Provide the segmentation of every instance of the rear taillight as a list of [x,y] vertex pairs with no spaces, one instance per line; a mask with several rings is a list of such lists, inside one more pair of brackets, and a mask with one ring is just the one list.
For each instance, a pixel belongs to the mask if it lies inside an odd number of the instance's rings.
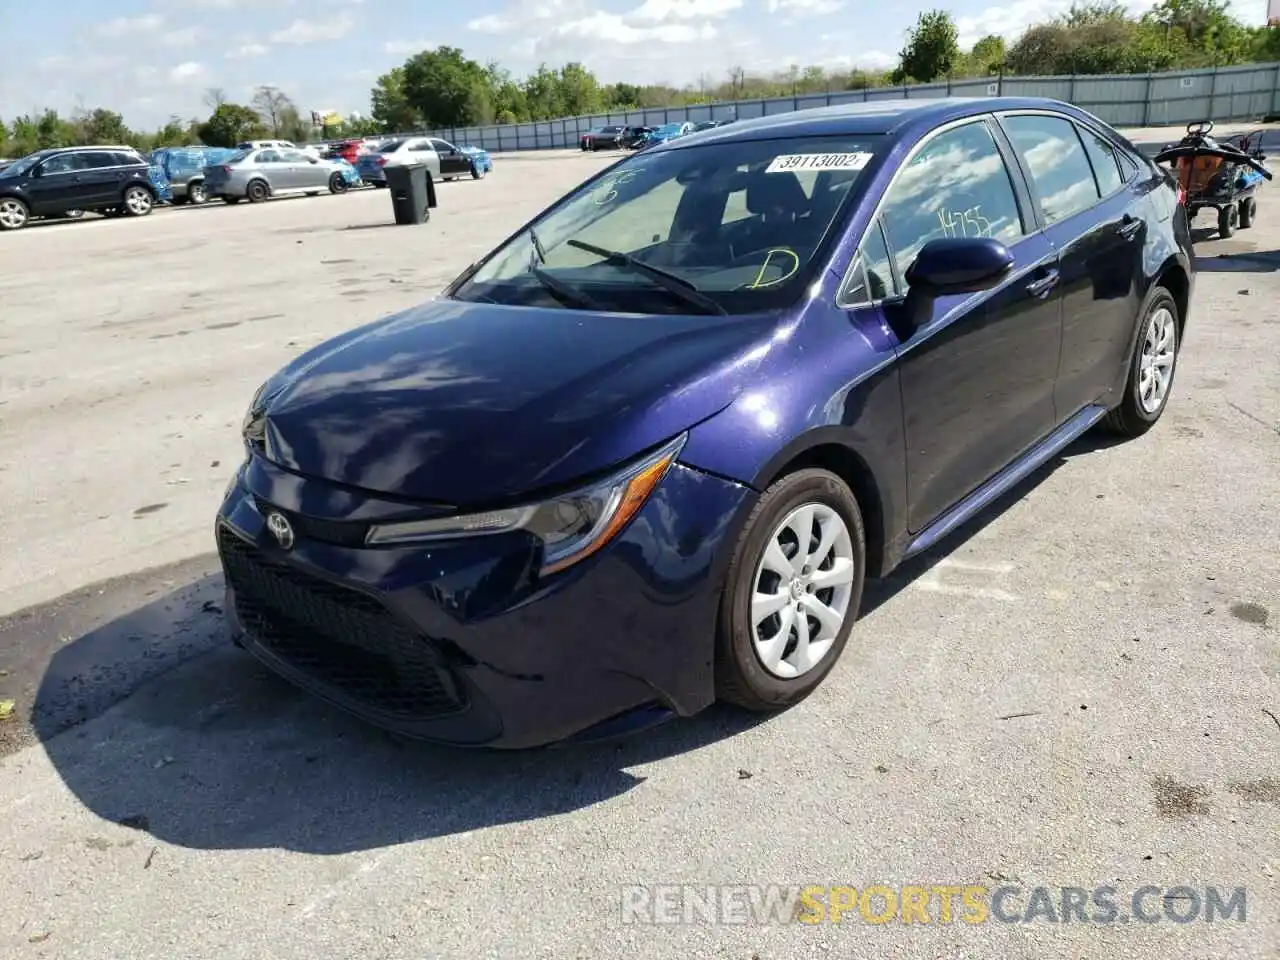
[[232,173],[232,167],[225,165],[220,168],[223,173],[229,175]]
[[388,161],[388,158],[384,156],[379,156],[376,160],[377,164],[381,167],[386,165]]

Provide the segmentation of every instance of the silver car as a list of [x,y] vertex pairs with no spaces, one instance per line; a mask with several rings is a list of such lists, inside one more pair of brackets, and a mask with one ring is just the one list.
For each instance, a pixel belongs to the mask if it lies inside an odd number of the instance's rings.
[[237,203],[244,198],[255,204],[271,197],[303,193],[314,196],[326,189],[332,193],[344,193],[349,187],[339,165],[308,154],[298,149],[260,148],[239,151],[224,163],[206,168],[205,173],[206,193],[210,199],[219,198],[228,203]]

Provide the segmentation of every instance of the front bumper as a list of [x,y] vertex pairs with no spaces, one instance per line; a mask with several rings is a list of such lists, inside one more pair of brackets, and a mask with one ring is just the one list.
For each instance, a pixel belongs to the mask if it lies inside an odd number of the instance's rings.
[[[736,519],[754,495],[749,489],[676,464],[633,522],[601,552],[559,574],[539,580],[535,542],[522,532],[426,545],[368,548],[361,545],[363,523],[404,513],[404,505],[288,473],[254,456],[242,469],[219,510],[216,535],[227,583],[227,610],[244,646],[270,668],[327,701],[402,735],[458,745],[521,748],[626,728],[630,719],[695,714],[714,700],[713,647],[726,551]],[[265,516],[276,507],[290,519],[298,535],[292,549],[284,551],[266,529]]]

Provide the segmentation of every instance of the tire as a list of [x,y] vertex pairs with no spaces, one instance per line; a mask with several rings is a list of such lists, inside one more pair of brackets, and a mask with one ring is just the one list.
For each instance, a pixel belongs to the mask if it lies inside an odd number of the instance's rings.
[[120,209],[127,216],[131,218],[137,218],[149,215],[154,208],[156,200],[151,191],[142,186],[134,185],[127,188],[123,195],[123,203]]
[[1235,203],[1222,208],[1219,212],[1218,227],[1218,234],[1221,239],[1230,238],[1234,233],[1239,220],[1239,212]]
[[330,194],[341,194],[347,192],[349,187],[344,177],[339,173],[333,173],[329,180],[328,187]]
[[64,212],[61,216],[67,219],[80,219],[85,215],[85,210],[81,209],[72,209]]
[[269,190],[267,184],[261,180],[253,180],[247,185],[246,192],[246,196],[250,203],[259,203],[268,199],[269,195]]
[[205,203],[208,198],[207,192],[203,181],[195,181],[188,184],[187,201],[193,205],[199,205]]
[[473,164],[471,168],[471,177],[475,180],[483,179],[487,175],[487,170],[482,168],[477,164]]
[[[822,469],[804,469],[781,478],[764,492],[749,516],[736,545],[722,598],[717,639],[716,684],[718,698],[752,711],[767,712],[786,708],[805,698],[823,681],[842,653],[859,613],[866,568],[865,529],[860,508],[848,485],[834,474]],[[810,510],[822,535],[835,534],[834,544],[820,563],[837,557],[848,575],[836,588],[815,589],[805,573],[789,583],[770,568],[767,555],[781,550],[777,563],[793,556],[780,541],[799,549],[799,539],[790,525],[802,521],[804,510]],[[810,639],[816,624],[822,647],[814,661],[804,662],[797,659],[795,616],[815,599],[840,616],[838,628],[825,627],[806,611],[803,620]],[[781,605],[757,624],[751,607],[758,592],[775,596]],[[820,546],[810,539],[809,549]]]
[[0,231],[10,231],[20,229],[28,224],[30,217],[30,210],[25,202],[15,197],[2,197],[0,201]]
[[[1125,437],[1138,437],[1150,430],[1160,418],[1171,394],[1180,348],[1180,321],[1177,305],[1171,293],[1163,287],[1156,287],[1149,298],[1136,331],[1129,370],[1125,383],[1123,400],[1102,420],[1102,425],[1108,432]],[[1154,389],[1149,399],[1142,375],[1145,367],[1151,366],[1149,358],[1166,358],[1168,363],[1162,366],[1166,374],[1156,403]],[[1167,342],[1167,348],[1161,348],[1161,344]]]
[[1239,229],[1248,229],[1253,226],[1256,209],[1256,197],[1249,197],[1240,202],[1239,221]]

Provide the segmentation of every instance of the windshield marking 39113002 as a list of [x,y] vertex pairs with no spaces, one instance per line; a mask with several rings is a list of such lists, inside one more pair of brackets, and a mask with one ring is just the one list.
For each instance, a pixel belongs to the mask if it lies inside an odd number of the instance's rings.
[[776,309],[796,301],[823,263],[832,239],[861,187],[860,179],[883,138],[861,134],[752,141],[729,140],[639,153],[574,191],[461,278],[450,293],[454,298],[518,305],[572,306],[590,301],[606,312],[658,314],[689,313],[746,314]]

